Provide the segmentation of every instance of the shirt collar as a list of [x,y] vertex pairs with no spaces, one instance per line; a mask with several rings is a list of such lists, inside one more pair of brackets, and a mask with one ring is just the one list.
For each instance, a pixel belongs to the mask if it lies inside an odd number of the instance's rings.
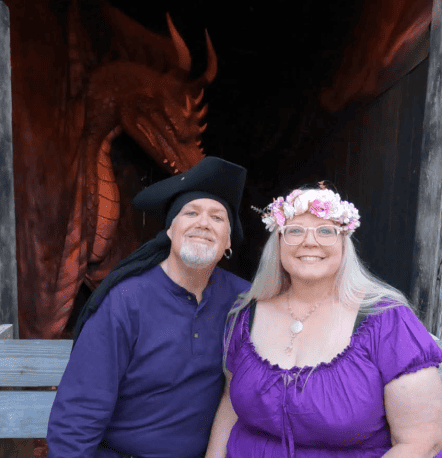
[[[155,280],[159,287],[169,290],[172,294],[176,296],[185,299],[188,303],[188,295],[195,297],[194,294],[188,291],[184,288],[177,284],[165,273],[160,264],[151,269],[156,276]],[[198,305],[198,310],[202,308],[207,302],[210,298],[213,287],[214,279],[218,274],[219,267],[215,267],[206,287],[203,292],[203,296],[201,301]]]

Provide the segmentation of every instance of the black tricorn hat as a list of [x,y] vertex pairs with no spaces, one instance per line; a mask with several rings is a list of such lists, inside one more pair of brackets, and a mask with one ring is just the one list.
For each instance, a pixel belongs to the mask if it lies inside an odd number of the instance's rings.
[[208,156],[187,171],[153,184],[142,191],[134,198],[133,203],[136,208],[147,212],[164,224],[169,210],[173,202],[181,195],[188,192],[197,191],[219,197],[229,205],[234,222],[232,229],[232,241],[239,243],[243,240],[242,226],[238,214],[247,172],[245,168],[217,157]]

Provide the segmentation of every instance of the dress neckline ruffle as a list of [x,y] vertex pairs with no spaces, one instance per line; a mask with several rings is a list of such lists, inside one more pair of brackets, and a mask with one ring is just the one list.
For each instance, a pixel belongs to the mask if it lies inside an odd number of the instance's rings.
[[351,337],[350,342],[345,348],[328,362],[321,362],[314,366],[294,366],[288,369],[282,368],[277,364],[273,364],[266,358],[264,358],[258,353],[254,344],[251,340],[249,328],[250,308],[248,305],[244,311],[245,315],[242,324],[243,342],[254,356],[259,361],[268,368],[273,371],[293,373],[295,372],[301,374],[305,372],[309,372],[333,368],[339,363],[347,358],[355,348],[355,344],[360,340],[362,335],[365,335],[367,330],[372,324],[375,319],[379,317],[379,314],[371,314],[366,316],[361,322],[357,329],[353,333]]

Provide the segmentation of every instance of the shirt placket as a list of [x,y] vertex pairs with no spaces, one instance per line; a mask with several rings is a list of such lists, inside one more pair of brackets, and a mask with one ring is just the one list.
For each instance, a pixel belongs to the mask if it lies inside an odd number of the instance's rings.
[[192,321],[191,332],[191,347],[193,356],[198,356],[203,354],[203,350],[202,335],[201,335],[204,331],[201,325],[201,320],[199,319],[200,313],[197,301],[195,296],[191,294],[186,295],[186,299],[191,306],[194,307],[194,313]]

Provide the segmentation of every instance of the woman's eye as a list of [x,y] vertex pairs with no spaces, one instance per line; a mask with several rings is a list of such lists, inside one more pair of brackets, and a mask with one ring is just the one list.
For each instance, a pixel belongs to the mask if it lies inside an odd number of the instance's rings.
[[335,232],[334,228],[328,227],[320,227],[318,231],[321,235],[331,235],[335,233]]

